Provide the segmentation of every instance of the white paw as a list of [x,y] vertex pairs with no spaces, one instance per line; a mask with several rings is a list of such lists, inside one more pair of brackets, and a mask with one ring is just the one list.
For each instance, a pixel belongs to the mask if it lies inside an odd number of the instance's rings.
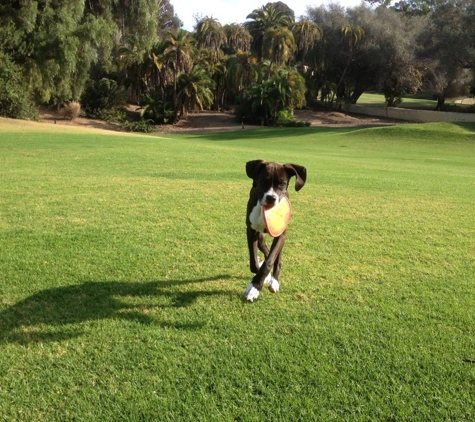
[[269,291],[273,293],[277,293],[279,290],[280,286],[278,280],[273,277],[271,277],[271,279],[269,287]]
[[269,286],[271,285],[273,280],[278,281],[276,280],[272,277],[271,273],[270,272],[264,281],[264,285],[269,285]]
[[248,287],[244,293],[244,295],[247,301],[253,302],[256,298],[257,299],[260,293],[259,290],[254,287],[252,283],[248,286]]

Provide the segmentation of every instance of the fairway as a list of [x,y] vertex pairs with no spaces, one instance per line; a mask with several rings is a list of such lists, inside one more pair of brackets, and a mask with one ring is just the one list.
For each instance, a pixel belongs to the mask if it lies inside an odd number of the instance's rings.
[[[423,124],[375,128],[334,128],[262,129],[200,135],[140,136],[68,129],[25,122],[0,122],[0,421],[448,421],[474,421],[475,411],[475,125]],[[309,171],[306,185],[299,193],[289,186],[293,212],[284,249],[280,293],[263,292],[255,303],[245,303],[243,293],[250,281],[245,231],[246,202],[251,183],[243,169],[247,160],[260,159],[301,164]]]

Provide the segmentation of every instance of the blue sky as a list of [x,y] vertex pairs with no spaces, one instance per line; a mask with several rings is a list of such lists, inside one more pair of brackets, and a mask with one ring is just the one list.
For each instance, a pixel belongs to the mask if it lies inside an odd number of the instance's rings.
[[[206,0],[202,1],[198,0],[170,0],[178,17],[184,22],[184,29],[192,30],[195,23],[194,15],[199,15],[212,17],[217,19],[222,25],[230,23],[242,23],[246,20],[246,16],[254,10],[271,1],[277,0],[265,0],[261,2],[254,0]],[[281,0],[290,7],[294,11],[297,18],[305,13],[308,6],[313,7],[328,3],[331,1],[323,0],[288,0],[290,1]],[[353,7],[359,5],[362,0],[340,0],[331,2],[338,3],[345,7]]]

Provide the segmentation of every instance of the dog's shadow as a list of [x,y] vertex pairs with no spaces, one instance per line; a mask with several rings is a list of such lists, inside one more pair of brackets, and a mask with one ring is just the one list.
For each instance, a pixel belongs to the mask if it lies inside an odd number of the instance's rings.
[[[142,283],[126,282],[86,282],[81,284],[42,290],[0,312],[0,343],[12,343],[23,344],[65,340],[81,335],[81,324],[106,319],[123,319],[145,324],[160,324],[164,326],[172,325],[176,328],[185,329],[198,329],[204,324],[198,323],[189,323],[185,324],[161,322],[143,312],[145,307],[157,307],[157,302],[166,302],[158,306],[174,308],[191,306],[200,296],[229,295],[230,291],[182,288],[180,286],[234,278],[226,275],[220,275],[215,277],[186,280],[167,280]],[[146,300],[148,305],[131,304],[135,299]]]

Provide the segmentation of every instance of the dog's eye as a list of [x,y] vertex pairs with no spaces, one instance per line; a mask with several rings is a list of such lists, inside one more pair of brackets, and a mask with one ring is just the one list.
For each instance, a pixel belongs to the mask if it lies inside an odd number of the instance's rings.
[[285,189],[286,185],[287,185],[286,182],[287,181],[280,181],[279,186],[278,184],[279,188],[284,189]]

